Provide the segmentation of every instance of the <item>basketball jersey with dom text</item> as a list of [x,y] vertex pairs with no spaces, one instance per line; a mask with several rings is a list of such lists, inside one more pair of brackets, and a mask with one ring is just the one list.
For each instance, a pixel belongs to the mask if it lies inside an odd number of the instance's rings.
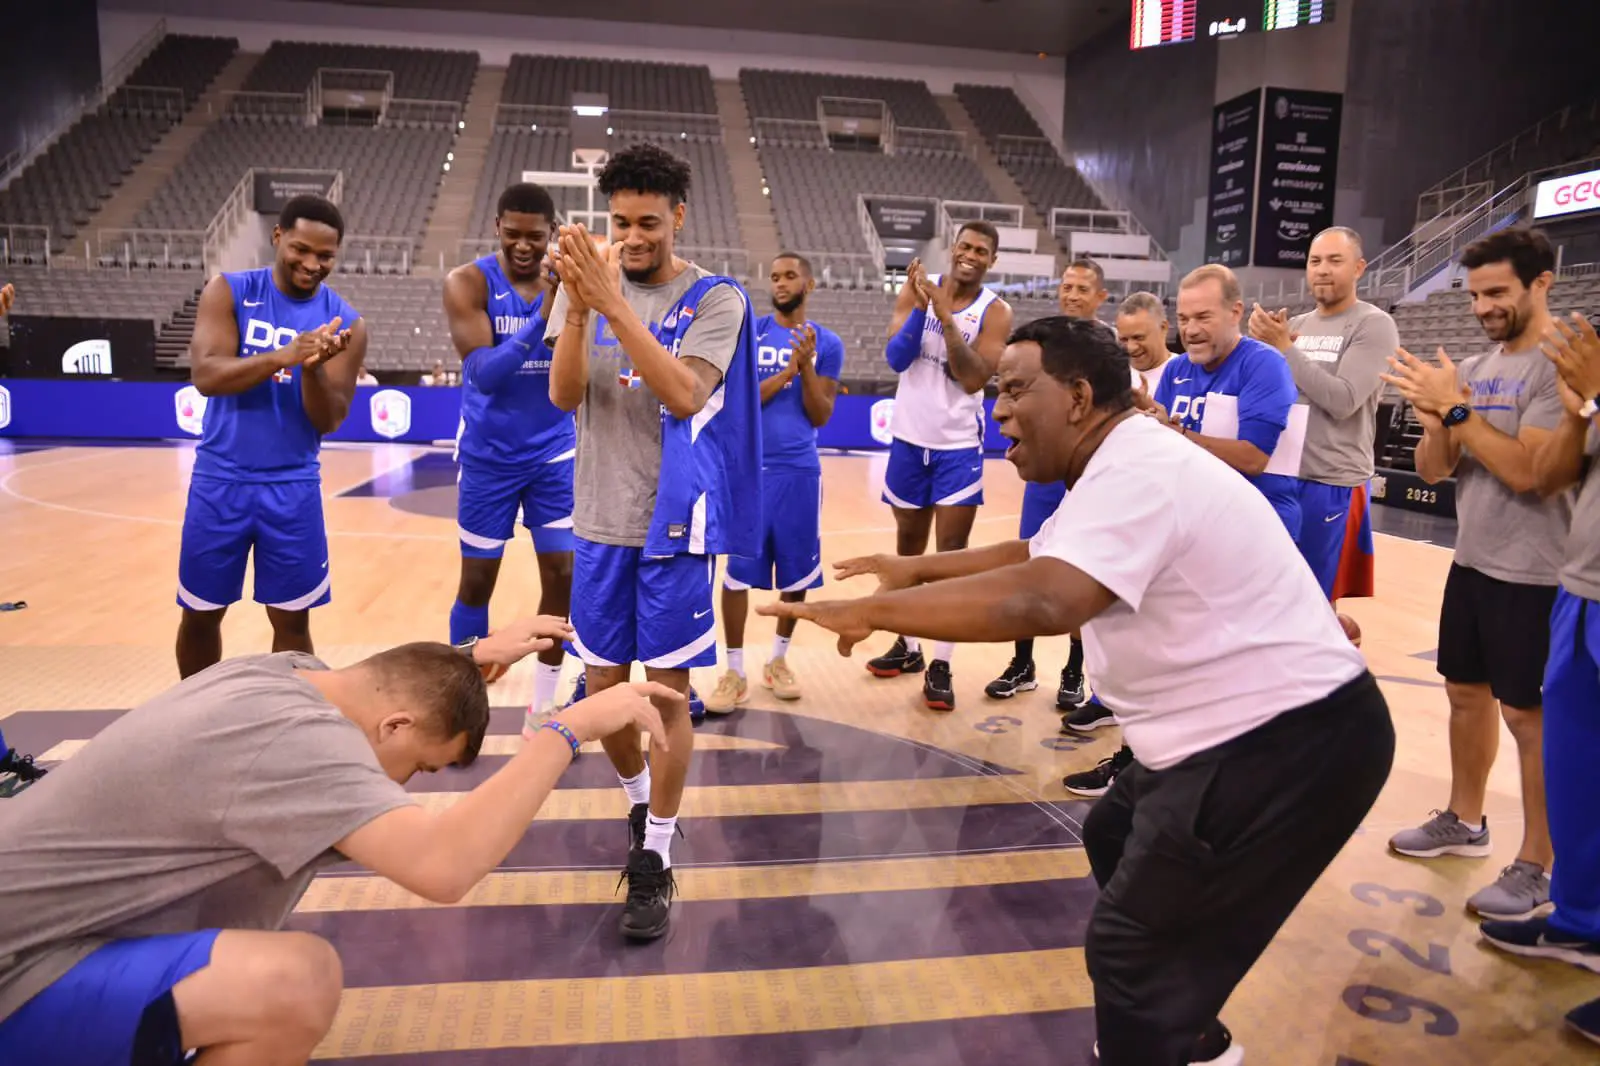
[[[297,365],[243,392],[209,397],[192,476],[244,482],[271,482],[313,480],[320,478],[320,435],[304,411],[301,389],[302,368]],[[274,283],[272,266],[223,275],[232,291],[239,342],[238,356],[242,358],[283,348],[303,332],[313,331],[339,317],[341,330],[350,328],[360,316],[344,299],[323,283],[309,298],[294,298],[280,291]]]
[[[951,375],[942,323],[931,311],[925,317],[920,354],[914,363],[899,376],[891,425],[892,436],[914,446],[935,450],[971,449],[982,445],[984,416],[981,390],[968,394]],[[997,297],[995,291],[983,286],[971,305],[951,315],[965,343],[973,345],[981,328],[984,314]],[[941,275],[929,275],[930,285],[938,286]]]
[[[575,416],[556,407],[550,400],[549,385],[552,352],[543,340],[544,329],[540,327],[518,370],[498,389],[489,394],[474,386],[470,375],[464,375],[462,387],[462,418],[458,438],[458,457],[470,462],[505,467],[520,467],[551,462],[576,449]],[[487,284],[486,311],[492,325],[494,347],[504,344],[537,318],[543,321],[543,295],[531,302],[524,299],[504,274],[497,255],[487,255],[475,261]]]

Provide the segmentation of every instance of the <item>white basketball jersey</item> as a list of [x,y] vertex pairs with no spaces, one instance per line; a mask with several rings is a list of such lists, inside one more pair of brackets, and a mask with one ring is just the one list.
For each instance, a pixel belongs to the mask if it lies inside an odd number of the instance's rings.
[[[924,323],[919,357],[899,378],[891,426],[892,436],[915,446],[936,450],[966,449],[981,445],[983,438],[982,389],[969,395],[951,375],[943,328],[936,315],[929,313]],[[969,306],[951,315],[964,341],[971,346],[979,333],[985,311],[998,296],[985,286]],[[939,285],[940,275],[928,275],[930,285]]]

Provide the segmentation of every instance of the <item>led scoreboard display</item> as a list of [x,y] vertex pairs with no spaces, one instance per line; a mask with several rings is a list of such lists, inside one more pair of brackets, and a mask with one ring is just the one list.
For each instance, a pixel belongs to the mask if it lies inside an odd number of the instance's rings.
[[1331,21],[1335,0],[1132,0],[1132,20],[1130,32],[1130,48],[1135,49],[1190,42],[1200,39],[1234,37],[1242,34],[1287,29]]

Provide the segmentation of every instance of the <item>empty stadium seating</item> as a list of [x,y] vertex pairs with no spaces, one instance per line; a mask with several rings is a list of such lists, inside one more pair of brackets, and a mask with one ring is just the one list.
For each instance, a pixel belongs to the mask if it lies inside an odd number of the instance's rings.
[[[1472,312],[1469,298],[1464,289],[1448,289],[1432,293],[1423,301],[1396,304],[1391,310],[1399,331],[1401,346],[1420,358],[1435,362],[1437,349],[1442,345],[1454,361],[1486,351],[1492,346]],[[1592,313],[1600,300],[1600,277],[1592,276],[1581,278],[1559,278],[1549,292],[1549,306],[1552,314],[1562,318],[1574,311]]]
[[349,233],[367,236],[409,237],[420,247],[454,131],[445,128],[407,129],[308,126],[225,117],[210,127],[149,203],[137,213],[136,228],[204,230],[248,169],[341,169],[345,176],[342,207]]
[[956,96],[986,140],[1002,166],[1024,192],[1033,208],[1047,225],[1052,208],[1104,210],[1106,206],[1074,167],[1064,162],[1023,103],[1010,88],[959,84],[955,88]]
[[[237,49],[236,40],[167,36],[134,71],[122,88],[97,110],[80,119],[0,194],[0,223],[48,226],[52,251],[58,254],[80,238],[80,230],[170,127],[178,122]],[[178,89],[182,102],[169,93],[139,89]]]
[[953,87],[956,97],[987,141],[993,146],[1000,137],[1015,137],[1045,139],[1045,135],[1027,108],[1010,88],[958,83]]
[[963,155],[911,152],[894,155],[762,144],[759,151],[783,243],[798,250],[864,253],[869,249],[858,219],[857,198],[861,193],[993,202],[998,198],[973,159]]
[[898,126],[946,130],[951,127],[925,83],[907,80],[753,69],[742,69],[738,74],[751,119],[767,118],[812,121],[818,118],[817,99],[825,96],[885,101]]
[[122,318],[144,318],[164,324],[204,282],[195,272],[58,269],[12,265],[5,269],[5,280],[16,288],[15,314],[70,317],[91,316]]
[[[725,149],[720,142],[696,138],[618,134],[612,138],[613,151],[639,140],[654,140],[689,162],[693,175],[684,230],[676,240],[683,247],[742,248]],[[507,185],[520,181],[524,170],[570,170],[570,132],[559,128],[538,130],[501,128],[494,134],[474,201],[468,238],[492,237],[495,207],[500,193]],[[550,189],[558,211],[565,214],[587,206],[587,191],[576,187],[554,187]],[[605,210],[604,198],[595,194],[598,210]]]
[[609,107],[614,110],[716,115],[714,90],[709,67],[569,56],[537,56],[518,54],[511,57],[501,97],[502,104],[567,108],[573,92],[607,93]]
[[388,71],[394,75],[393,96],[404,99],[434,100],[464,103],[468,97],[479,62],[477,53],[394,47],[274,41],[245,82],[245,91],[299,93],[310,87],[320,68]]

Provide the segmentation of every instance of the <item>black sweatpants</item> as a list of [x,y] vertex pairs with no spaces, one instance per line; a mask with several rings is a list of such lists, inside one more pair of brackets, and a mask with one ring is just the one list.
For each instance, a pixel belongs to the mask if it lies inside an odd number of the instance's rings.
[[1230,995],[1310,888],[1357,829],[1390,774],[1396,738],[1385,699],[1372,675],[1365,673],[1326,698],[1280,715],[1253,731],[1157,773],[1135,763],[1120,775],[1083,824],[1085,848],[1101,892],[1089,925],[1086,958],[1095,993],[1097,1033],[1102,1066],[1186,1066],[1195,1039],[1220,1011]]

